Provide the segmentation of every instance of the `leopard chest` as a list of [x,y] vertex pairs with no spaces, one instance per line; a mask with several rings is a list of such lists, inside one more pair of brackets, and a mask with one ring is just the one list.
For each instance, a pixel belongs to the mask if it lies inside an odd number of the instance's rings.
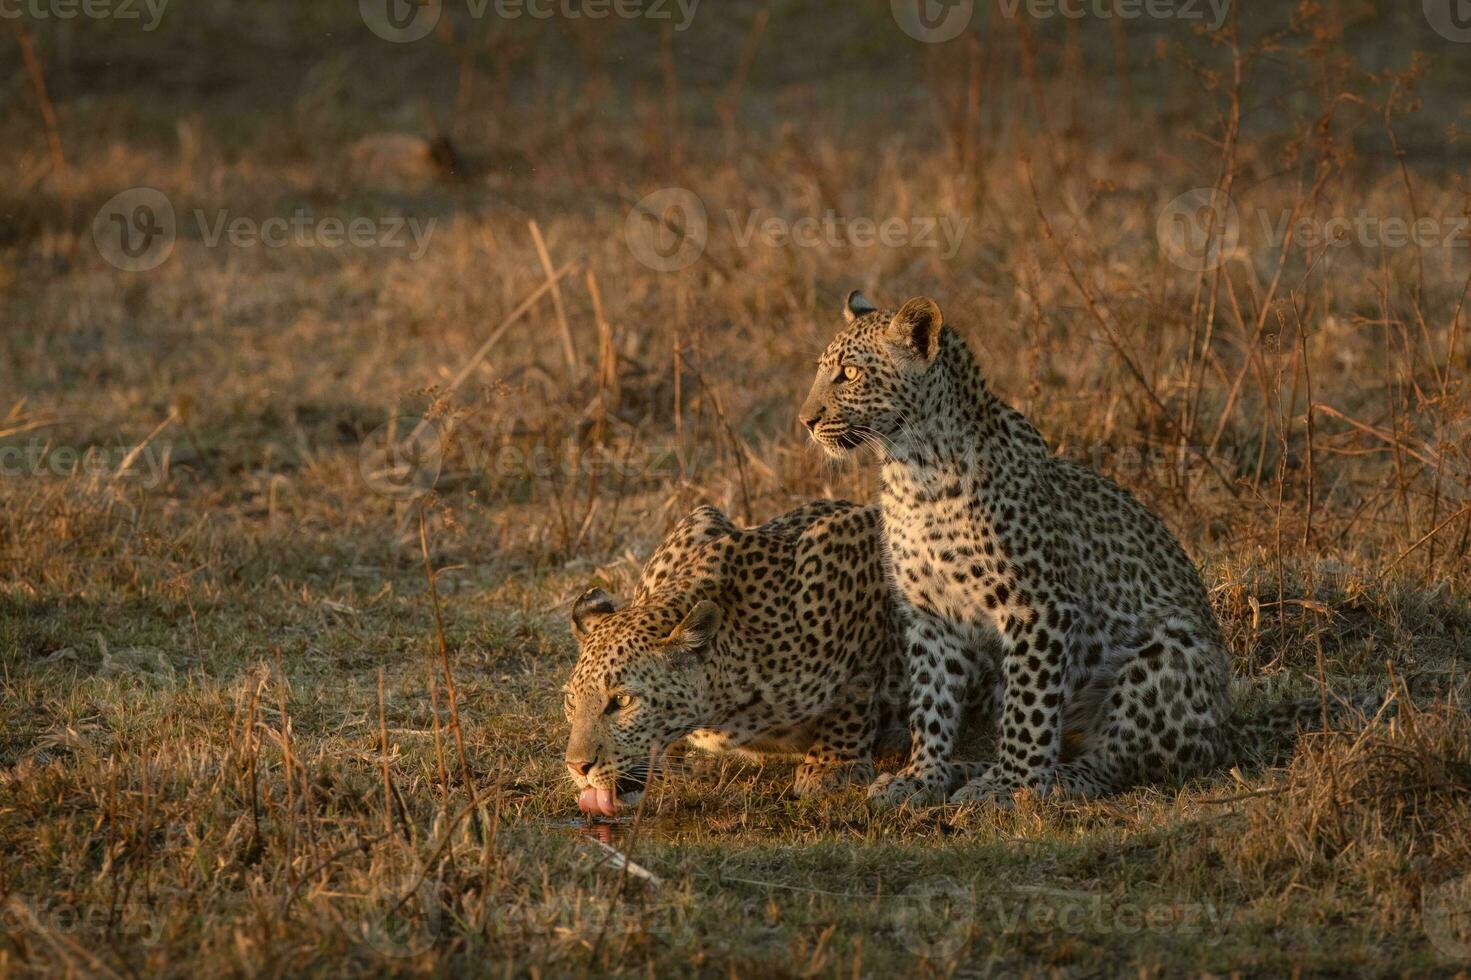
[[952,622],[977,628],[996,627],[1015,595],[1016,567],[1010,544],[997,527],[992,508],[965,479],[888,480],[883,499],[886,536],[895,584],[908,603]]

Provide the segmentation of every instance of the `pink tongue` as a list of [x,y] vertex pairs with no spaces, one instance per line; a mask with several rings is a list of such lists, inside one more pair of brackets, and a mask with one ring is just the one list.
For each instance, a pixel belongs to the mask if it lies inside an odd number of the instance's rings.
[[608,816],[615,816],[618,811],[618,806],[611,789],[600,789],[589,785],[581,791],[578,798],[579,809],[585,813],[593,813]]

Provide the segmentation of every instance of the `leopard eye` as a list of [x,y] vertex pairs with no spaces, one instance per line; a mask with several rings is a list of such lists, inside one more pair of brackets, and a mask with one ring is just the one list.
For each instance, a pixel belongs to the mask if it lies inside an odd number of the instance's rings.
[[605,710],[606,715],[614,712],[628,708],[635,700],[633,695],[624,693],[611,697]]
[[862,372],[860,368],[852,365],[844,365],[841,370],[841,376],[844,381],[851,382],[856,380],[861,376]]

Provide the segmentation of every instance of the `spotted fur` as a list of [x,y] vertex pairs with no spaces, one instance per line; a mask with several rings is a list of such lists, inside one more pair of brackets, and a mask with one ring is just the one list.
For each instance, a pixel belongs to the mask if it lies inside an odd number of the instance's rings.
[[[849,299],[846,325],[826,350],[800,417],[818,444],[836,457],[867,446],[882,463],[884,532],[905,631],[910,685],[910,759],[902,771],[875,781],[869,797],[879,804],[988,801],[1005,805],[1019,789],[1087,798],[1135,783],[1198,772],[1220,760],[1227,738],[1229,660],[1199,574],[1166,526],[1128,492],[1089,469],[1056,457],[1026,418],[993,395],[971,350],[929,298],[912,299],[896,312],[879,310],[855,293]],[[1003,688],[998,747],[993,765],[970,781],[954,760],[961,704],[991,655],[994,650]]]
[[623,607],[601,590],[585,593],[574,606],[573,629],[581,648],[565,693],[571,732],[566,755],[569,773],[579,788],[615,789],[625,807],[641,797],[654,759],[679,738],[706,750],[801,756],[795,791],[805,796],[852,781],[867,783],[873,779],[872,756],[883,730],[904,745],[903,674],[891,595],[883,572],[879,508],[827,500],[815,502],[753,529],[739,529],[715,508],[701,507],[680,523],[661,544],[644,569],[634,601]]

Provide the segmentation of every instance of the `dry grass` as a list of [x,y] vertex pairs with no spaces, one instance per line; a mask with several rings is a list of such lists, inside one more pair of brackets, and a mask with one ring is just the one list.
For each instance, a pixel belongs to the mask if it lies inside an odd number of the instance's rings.
[[[1471,248],[1271,245],[1262,232],[1289,217],[1455,218],[1465,211],[1461,90],[1471,50],[1430,32],[1416,5],[1307,3],[1212,33],[1165,21],[990,20],[977,41],[921,46],[899,32],[884,6],[721,4],[678,34],[639,22],[466,22],[412,46],[383,44],[333,5],[304,5],[284,20],[221,2],[170,10],[154,34],[110,22],[29,23],[48,81],[64,172],[23,67],[0,78],[14,111],[0,121],[0,450],[41,451],[0,470],[0,975],[480,973],[1145,975],[1466,973],[1471,775],[1464,678],[1471,626],[1471,416],[1465,298]],[[629,875],[578,830],[562,770],[558,687],[573,658],[565,603],[593,581],[625,592],[663,528],[702,501],[759,520],[814,495],[873,496],[868,467],[828,465],[800,439],[792,414],[851,287],[890,303],[929,292],[977,347],[996,387],[1066,452],[1117,478],[1163,515],[1206,571],[1248,701],[1402,687],[1398,714],[1360,735],[1306,739],[1285,769],[1250,769],[1083,806],[1023,806],[1011,814],[868,814],[857,794],[813,804],[788,799],[789,767],[711,761],[660,789],[619,845],[660,882]],[[309,207],[316,216],[437,219],[425,249],[209,246],[193,209],[261,220]],[[826,213],[966,222],[957,248],[742,245],[750,216],[795,219]],[[155,186],[182,217],[174,254],[150,273],[120,273],[93,248],[91,218],[115,192]],[[693,190],[710,216],[705,255],[666,274],[640,263],[623,232],[633,202],[665,185]],[[1228,191],[1240,214],[1241,245],[1220,268],[1194,272],[1169,261],[1156,222],[1175,195],[1200,186]],[[427,417],[447,436],[435,493],[409,501],[375,492],[360,462],[386,420]],[[451,136],[464,176],[394,180],[354,168],[355,141],[383,130]],[[564,263],[576,264],[475,360],[490,333]],[[105,453],[96,468],[66,461],[92,446]],[[444,632],[425,583],[427,553]]]

